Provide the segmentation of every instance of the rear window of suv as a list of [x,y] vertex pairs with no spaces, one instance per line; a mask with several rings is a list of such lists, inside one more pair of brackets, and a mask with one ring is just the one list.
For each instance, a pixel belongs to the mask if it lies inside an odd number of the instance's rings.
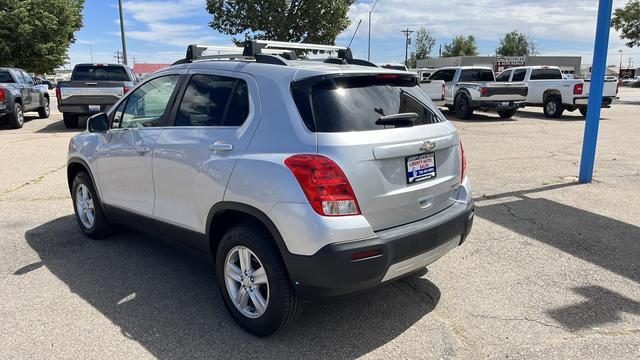
[[415,76],[395,75],[385,74],[383,75],[316,77],[293,82],[291,87],[293,98],[306,125],[311,131],[322,132],[342,132],[380,130],[395,127],[391,125],[376,125],[376,121],[384,116],[406,113],[415,113],[419,116],[414,122],[415,126],[437,123],[445,121],[437,116],[437,112],[430,101],[419,87]]
[[124,67],[120,66],[100,65],[81,65],[74,68],[71,79],[73,81],[131,81]]

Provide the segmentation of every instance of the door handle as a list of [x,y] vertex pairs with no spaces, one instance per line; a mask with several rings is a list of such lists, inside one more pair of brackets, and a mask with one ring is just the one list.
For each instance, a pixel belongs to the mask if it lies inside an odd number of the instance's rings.
[[210,145],[209,148],[210,151],[215,151],[213,152],[220,151],[231,151],[233,148],[232,144],[229,144],[220,142],[216,142],[216,143]]
[[136,146],[135,149],[135,151],[141,154],[147,153],[150,152],[150,147],[144,146]]

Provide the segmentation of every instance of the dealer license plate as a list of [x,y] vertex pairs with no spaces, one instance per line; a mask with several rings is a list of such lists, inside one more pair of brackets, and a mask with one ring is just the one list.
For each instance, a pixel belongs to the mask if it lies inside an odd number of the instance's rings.
[[502,102],[502,106],[505,107],[509,106],[511,104],[508,102]]
[[91,112],[99,112],[101,109],[100,105],[88,105],[88,110]]
[[434,178],[436,177],[436,172],[435,153],[428,153],[405,158],[406,162],[407,183],[410,184]]

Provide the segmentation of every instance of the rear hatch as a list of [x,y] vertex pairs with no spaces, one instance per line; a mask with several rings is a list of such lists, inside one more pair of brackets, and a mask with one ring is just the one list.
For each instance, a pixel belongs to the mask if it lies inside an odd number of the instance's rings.
[[[318,76],[297,81],[292,84],[292,93],[297,106],[308,128],[316,133],[318,154],[329,157],[339,165],[347,177],[354,191],[361,211],[375,231],[381,230],[413,222],[428,217],[445,209],[453,204],[457,195],[461,168],[458,134],[453,127],[432,104],[418,85],[416,75],[386,74],[347,74]],[[402,115],[394,121],[379,120],[413,112],[410,122]]]

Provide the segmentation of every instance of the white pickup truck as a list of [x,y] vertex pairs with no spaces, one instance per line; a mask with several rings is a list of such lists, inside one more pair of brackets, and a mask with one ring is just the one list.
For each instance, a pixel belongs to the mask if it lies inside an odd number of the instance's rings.
[[417,71],[420,81],[420,88],[423,90],[436,106],[443,106],[444,104],[445,92],[446,88],[444,80],[430,80],[429,77],[433,73],[434,69],[418,69]]
[[[578,109],[583,116],[586,116],[590,80],[572,79],[564,79],[560,68],[549,66],[526,66],[512,68],[505,70],[496,77],[497,82],[525,82],[529,88],[527,99],[527,106],[543,106],[545,117],[554,118],[560,118],[565,110],[572,112]],[[618,87],[617,80],[605,80],[603,95],[603,107],[609,107],[617,95]]]
[[473,115],[473,111],[477,109],[487,111],[496,111],[501,118],[511,118],[518,109],[525,106],[528,90],[527,84],[520,82],[507,83],[503,82],[495,82],[494,71],[488,67],[448,67],[439,69],[430,76],[429,80],[445,81],[445,98],[444,105],[451,111],[455,111],[457,118],[468,119]]

